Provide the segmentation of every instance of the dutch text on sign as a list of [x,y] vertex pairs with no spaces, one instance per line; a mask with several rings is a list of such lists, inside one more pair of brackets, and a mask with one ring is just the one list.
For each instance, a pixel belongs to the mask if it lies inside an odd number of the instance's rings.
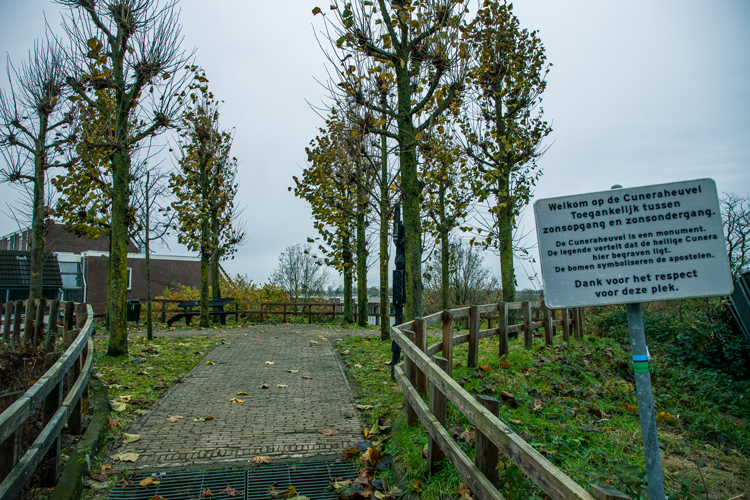
[[571,307],[638,302],[729,294],[733,291],[715,183],[710,178],[692,181],[614,190],[537,201],[534,205],[543,279],[547,304],[551,307]]

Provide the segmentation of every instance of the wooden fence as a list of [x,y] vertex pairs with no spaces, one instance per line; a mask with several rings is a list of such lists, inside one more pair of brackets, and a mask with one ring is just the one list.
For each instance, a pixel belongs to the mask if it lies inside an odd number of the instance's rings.
[[[394,368],[395,377],[406,397],[406,416],[408,425],[414,425],[421,421],[429,433],[428,452],[428,468],[433,473],[438,462],[447,457],[479,499],[504,499],[498,488],[498,472],[496,468],[500,451],[518,466],[521,471],[553,500],[607,498],[598,487],[591,485],[588,492],[557,468],[498,418],[500,401],[484,396],[472,396],[451,378],[453,363],[453,347],[468,342],[468,366],[477,366],[479,339],[498,336],[499,355],[508,354],[508,335],[514,332],[523,333],[524,347],[529,350],[533,346],[534,330],[543,329],[544,343],[553,345],[555,330],[560,327],[564,342],[569,341],[572,332],[575,338],[582,339],[582,309],[562,310],[562,319],[555,319],[553,313],[541,303],[522,302],[472,306],[436,313],[392,328],[392,336],[404,352],[404,362]],[[476,428],[476,446],[474,460],[470,459],[455,442],[451,434],[445,427],[448,401],[454,404]],[[428,327],[441,324],[442,340],[428,347],[426,340]],[[468,324],[469,333],[455,335],[454,324],[464,318]],[[522,310],[522,323],[508,325],[510,310]],[[479,329],[494,314],[498,322],[496,328]],[[429,407],[423,402],[422,395],[427,394],[429,384]]]
[[[65,350],[46,354],[45,365],[50,367],[27,391],[0,395],[0,494],[1,499],[11,499],[17,496],[42,460],[48,458],[52,465],[51,480],[53,486],[58,474],[62,430],[66,424],[71,434],[81,434],[83,430],[83,402],[88,396],[87,389],[92,367],[94,350],[91,335],[93,324],[93,311],[90,306],[69,302],[51,301],[48,306],[44,299],[35,301],[31,299],[2,304],[4,315],[2,340],[10,346],[19,344],[40,345],[42,337],[50,351],[60,339]],[[25,422],[41,409],[44,427],[26,452],[22,455],[22,435]],[[23,334],[20,326],[23,322]]]
[[[292,303],[271,302],[261,303],[231,302],[223,309],[229,312],[229,316],[238,321],[242,318],[260,323],[266,320],[274,320],[286,323],[288,318],[295,317],[303,317],[311,324],[319,318],[334,320],[338,317],[343,317],[343,304],[330,302]],[[152,299],[152,314],[155,319],[165,323],[172,315],[184,312],[182,308],[176,306],[183,300],[165,299]],[[91,304],[95,312],[94,316],[97,321],[106,317],[106,303]],[[146,310],[146,300],[141,298],[141,318],[145,318]],[[356,323],[357,318],[356,301],[353,301],[353,319]]]

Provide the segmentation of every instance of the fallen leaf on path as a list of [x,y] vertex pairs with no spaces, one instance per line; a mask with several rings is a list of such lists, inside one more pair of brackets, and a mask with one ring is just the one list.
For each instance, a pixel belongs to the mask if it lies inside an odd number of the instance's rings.
[[355,408],[361,410],[365,410],[375,408],[371,405],[368,405],[359,404],[355,405]]
[[125,479],[122,479],[116,483],[116,486],[123,488],[127,488],[128,487],[133,486],[134,483]]
[[169,416],[166,420],[169,422],[176,422],[184,418],[183,416],[175,415],[173,416]]
[[194,421],[197,422],[202,422],[210,420],[212,420],[215,418],[212,416],[205,416],[207,417],[203,417],[195,418]]
[[261,456],[259,455],[251,459],[251,461],[257,464],[267,464],[271,462],[271,458],[268,456]]
[[350,448],[343,451],[342,454],[349,456],[357,455],[359,452],[359,450],[355,447],[351,448]]
[[247,392],[237,392],[237,395],[249,395],[249,393]]
[[122,438],[123,443],[131,443],[137,441],[141,439],[141,436],[137,434],[133,434],[123,433]]
[[287,388],[288,386],[289,385],[283,384],[277,384],[277,388]]
[[114,460],[133,462],[134,462],[139,458],[139,454],[131,452],[127,453],[126,453],[115,455],[111,455],[110,458]]
[[338,431],[330,428],[328,428],[321,431],[319,431],[319,433],[325,436],[332,436],[338,434]]
[[293,497],[297,496],[297,492],[295,486],[289,486],[286,490],[278,491],[275,488],[276,483],[269,488],[269,493],[272,498],[277,499],[290,499]]
[[241,496],[242,492],[235,489],[228,485],[226,489],[221,492],[223,492],[227,493],[227,496],[230,497]]
[[212,497],[213,495],[210,489],[204,489],[199,496],[201,498]]
[[267,389],[271,386],[268,384],[263,384],[259,387],[262,389]]
[[264,363],[267,365],[271,365],[275,364],[275,362],[267,361]]
[[298,373],[301,371],[299,370],[286,370],[290,373]]
[[317,344],[318,342],[314,340],[309,340],[309,343],[312,344]]
[[111,418],[109,418],[108,421],[108,425],[111,427],[122,427],[122,425],[119,419]]
[[206,365],[215,365],[215,363],[211,361],[206,361]]
[[233,403],[243,403],[246,401],[241,399],[236,398],[232,398],[229,400]]
[[313,377],[308,375],[303,375],[302,378],[305,379],[313,379]]
[[89,477],[94,480],[98,482],[106,482],[109,478],[110,477],[105,474],[97,473],[91,473],[93,474],[89,474]]
[[145,487],[151,486],[152,485],[156,485],[160,484],[160,481],[156,479],[151,477],[148,477],[140,481],[139,485]]

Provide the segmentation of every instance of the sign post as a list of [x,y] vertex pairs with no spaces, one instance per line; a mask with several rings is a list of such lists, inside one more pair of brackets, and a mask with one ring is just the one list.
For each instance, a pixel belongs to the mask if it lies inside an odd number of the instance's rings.
[[626,304],[650,499],[657,500],[665,498],[645,337],[640,302],[729,295],[733,288],[715,184],[710,178],[691,181],[624,189],[615,185],[616,190],[539,200],[534,205],[544,289],[548,307],[555,308]]

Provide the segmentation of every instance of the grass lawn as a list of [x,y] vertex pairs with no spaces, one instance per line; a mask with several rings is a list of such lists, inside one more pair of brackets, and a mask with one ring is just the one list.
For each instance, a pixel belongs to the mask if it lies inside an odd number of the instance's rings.
[[[632,368],[627,349],[613,339],[587,336],[584,341],[547,348],[536,338],[534,350],[524,350],[522,339],[511,340],[509,356],[500,360],[495,339],[483,339],[480,343],[480,367],[471,369],[466,366],[467,344],[455,347],[453,376],[470,394],[483,394],[504,400],[499,417],[549,460],[584,487],[593,482],[612,485],[636,499],[645,486],[641,436]],[[690,390],[682,379],[671,377],[669,360],[654,356],[651,362],[665,481],[672,498],[707,498],[702,491],[705,483],[709,498],[731,498],[746,492],[750,470],[750,432],[746,419],[730,414],[709,395]],[[390,377],[390,343],[373,338],[348,337],[337,345],[346,364],[369,424],[381,416],[392,420],[402,411],[404,398]],[[434,477],[427,477],[424,453],[427,441],[426,431],[419,425],[394,433],[385,450],[393,454],[405,465],[411,486],[422,498],[444,500],[445,494],[457,498],[463,493],[462,479],[449,463]],[[508,499],[546,498],[507,458],[500,456],[501,493]],[[447,426],[466,453],[473,458],[474,444],[471,423],[449,403]],[[739,406],[748,410],[746,401]]]

